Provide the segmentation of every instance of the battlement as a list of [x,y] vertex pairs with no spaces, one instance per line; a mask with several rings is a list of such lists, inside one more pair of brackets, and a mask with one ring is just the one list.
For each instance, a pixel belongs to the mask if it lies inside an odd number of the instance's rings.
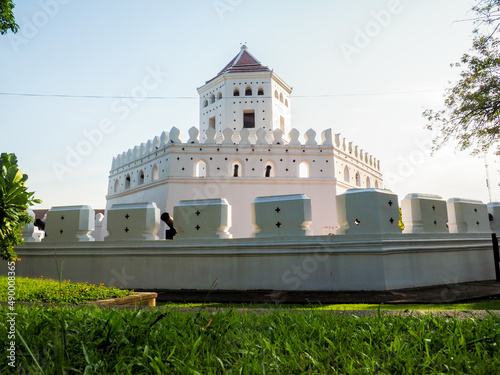
[[200,143],[198,129],[194,127],[189,129],[189,138],[186,143],[181,140],[182,135],[179,129],[173,127],[170,132],[166,132],[113,158],[109,179],[108,195],[112,195],[159,181],[175,178],[260,178],[278,178],[297,179],[301,178],[336,179],[344,183],[348,187],[377,187],[382,185],[379,161],[356,145],[337,134],[333,138],[331,129],[324,130],[321,134],[321,142],[316,141],[317,133],[310,128],[304,135],[305,142],[299,141],[300,133],[297,129],[292,129],[286,138],[280,129],[266,132],[263,128],[251,133],[247,128],[238,132],[226,127],[221,137],[216,138],[215,129],[206,130],[206,139]]

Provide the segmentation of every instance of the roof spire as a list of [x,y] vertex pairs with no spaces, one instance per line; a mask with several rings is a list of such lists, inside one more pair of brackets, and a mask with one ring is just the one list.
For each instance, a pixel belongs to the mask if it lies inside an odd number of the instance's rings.
[[219,76],[223,74],[230,73],[259,72],[264,71],[270,71],[268,67],[263,65],[252,55],[248,52],[248,48],[246,44],[242,44],[241,47],[240,52],[219,72],[217,76],[206,82],[207,83],[211,81]]

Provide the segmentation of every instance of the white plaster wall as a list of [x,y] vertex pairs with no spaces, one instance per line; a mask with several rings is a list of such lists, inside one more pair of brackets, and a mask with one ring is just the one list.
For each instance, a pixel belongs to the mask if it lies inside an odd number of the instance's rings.
[[[323,234],[323,227],[337,227],[336,214],[335,195],[355,186],[352,182],[343,182],[342,172],[335,168],[340,162],[340,169],[345,164],[362,175],[361,182],[365,181],[364,177],[368,176],[382,185],[382,177],[377,164],[368,154],[360,151],[356,152],[356,146],[351,145],[351,152],[339,149],[337,145],[333,146],[330,129],[322,133],[321,139],[308,139],[306,144],[287,144],[285,135],[278,145],[274,139],[270,144],[257,145],[212,144],[196,143],[181,143],[179,130],[173,128],[168,136],[164,134],[115,158],[109,179],[107,209],[113,203],[156,202],[161,211],[173,212],[173,207],[181,200],[197,199],[226,198],[233,208],[234,218],[231,232],[236,237],[246,237],[251,234],[250,211],[250,203],[258,196],[293,194],[306,194],[312,199],[313,221],[312,227],[314,234]],[[207,178],[196,177],[196,166],[199,161],[205,161],[207,168]],[[307,165],[309,178],[299,178],[299,171],[302,161]],[[239,163],[242,177],[232,178],[232,165]],[[266,165],[272,165],[272,177],[264,179]],[[337,134],[334,141],[341,145],[346,141]],[[125,190],[125,178],[130,175],[130,188]],[[153,169],[158,168],[158,180],[153,180]],[[163,223],[160,230],[160,237],[163,238],[165,228]],[[141,170],[144,175],[144,183],[140,178]],[[316,132],[308,131],[309,137]]]
[[58,244],[57,249],[50,245],[42,243],[26,244],[15,249],[23,261],[15,265],[18,276],[58,278],[56,262],[64,262],[63,276],[75,282],[84,281],[114,285],[121,288],[150,289],[191,289],[208,290],[214,281],[218,281],[217,289],[240,290],[270,289],[275,290],[385,290],[473,281],[494,279],[494,271],[490,237],[486,235],[449,234],[445,236],[400,235],[386,236],[358,236],[350,239],[346,236],[323,236],[229,240],[206,240],[202,243],[189,241],[146,241],[135,245],[127,242],[115,243],[105,242]]
[[[132,193],[114,198],[110,198],[107,202],[107,209],[115,203],[155,202],[162,212],[168,211],[173,216],[173,207],[178,204],[180,200],[225,198],[232,207],[232,227],[229,232],[236,238],[250,237],[253,232],[253,228],[251,220],[251,204],[256,197],[272,195],[304,194],[311,198],[313,220],[311,227],[314,234],[322,234],[323,226],[333,227],[337,226],[336,218],[335,181],[331,179],[307,179],[307,183],[296,179],[275,179],[262,177],[260,178],[222,178],[184,179],[172,179],[167,184],[148,187]],[[166,226],[162,223],[158,234],[160,238],[164,238]]]
[[[276,75],[272,72],[250,72],[236,75],[232,73],[223,75],[199,89],[200,99],[200,130],[201,140],[205,140],[205,132],[209,126],[209,118],[216,116],[216,137],[222,136],[223,130],[227,127],[239,132],[243,127],[243,111],[248,110],[255,110],[255,130],[262,128],[268,131],[280,127],[279,115],[285,117],[286,131],[290,131],[290,90],[285,83],[278,83]],[[273,92],[276,87],[280,88],[281,92],[286,93],[289,106],[277,106],[274,100]],[[244,92],[248,86],[252,89],[252,96],[246,96]],[[258,95],[258,88],[263,88],[264,95]],[[215,102],[211,103],[210,98],[213,93],[216,97]],[[239,96],[234,96],[234,88],[239,90]],[[204,100],[208,100],[208,107],[204,106]],[[219,93],[223,94],[222,98],[218,100]],[[278,111],[277,121],[274,110]]]

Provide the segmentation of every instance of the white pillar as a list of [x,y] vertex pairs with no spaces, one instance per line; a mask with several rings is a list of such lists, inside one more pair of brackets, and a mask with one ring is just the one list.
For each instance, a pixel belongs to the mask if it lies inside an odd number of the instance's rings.
[[310,227],[312,220],[311,202],[310,198],[302,194],[294,195],[272,196],[264,197],[257,197],[252,204],[252,222],[255,230],[254,237],[271,237],[294,236],[301,236],[312,235],[312,231]]
[[401,201],[402,219],[405,228],[402,233],[449,233],[447,226],[448,219],[446,202],[439,196],[435,195],[412,193],[414,194],[409,194]]
[[218,239],[233,238],[229,231],[231,224],[231,208],[226,199],[216,198],[218,199],[194,200],[184,200],[174,207],[174,226],[177,232],[173,240],[182,239]]
[[68,241],[73,242],[84,241],[94,241],[94,238],[90,234],[94,229],[94,223],[95,211],[89,206],[64,206],[62,207],[54,207],[47,212],[45,227],[45,237],[42,242],[64,242]]
[[398,199],[397,195],[388,190],[368,189],[351,189],[343,194],[337,196],[337,216],[340,227],[336,234],[356,235],[365,234],[397,234],[402,232],[399,226],[399,218]]
[[107,220],[107,230],[109,234],[104,240],[107,241],[119,241],[158,240],[157,233],[160,227],[160,211],[154,202],[150,203],[115,204],[106,212]]
[[489,233],[491,232],[486,204],[485,204],[480,201],[457,198],[450,198],[447,202],[447,208],[449,221],[448,224],[450,233]]
[[497,236],[500,236],[500,202],[492,202],[487,204],[487,208],[489,216],[489,223],[491,231],[497,234]]
[[[35,228],[33,223],[32,223],[25,225],[22,229],[22,237],[24,241],[24,243],[37,242],[33,235],[34,235],[34,232]],[[34,211],[30,210],[27,210],[27,214],[34,219],[35,219],[35,215]]]

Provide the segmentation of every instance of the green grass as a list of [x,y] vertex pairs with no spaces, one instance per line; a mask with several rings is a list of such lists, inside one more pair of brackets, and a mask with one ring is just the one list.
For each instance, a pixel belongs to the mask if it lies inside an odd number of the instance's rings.
[[[16,277],[16,293],[15,297],[17,302],[31,302],[62,303],[77,304],[92,300],[108,299],[112,298],[123,297],[134,293],[133,291],[125,290],[121,290],[115,287],[105,287],[101,284],[97,286],[93,284],[83,283],[70,283],[70,280],[65,280],[61,282],[49,279],[36,279]],[[0,276],[0,301],[7,301],[8,283],[8,279],[4,276]]]
[[315,310],[378,310],[379,308],[382,310],[462,310],[500,310],[500,300],[493,299],[467,303],[449,304],[383,304],[379,305],[375,304],[329,304],[325,305],[317,304],[300,305],[294,304],[235,304],[213,303],[168,303],[158,302],[157,306],[171,307],[176,308],[195,308],[203,306],[216,308],[255,309],[276,309]]
[[[500,319],[494,316],[481,319],[440,318],[430,315],[420,317],[379,314],[374,318],[352,316],[333,312],[275,310],[265,314],[236,312],[230,309],[210,313],[203,311],[186,313],[172,308],[119,310],[100,309],[92,307],[37,307],[17,306],[16,327],[18,335],[16,340],[18,372],[28,374],[218,374],[416,374],[445,373],[494,374],[500,370]],[[7,336],[7,307],[0,308],[0,337]],[[10,373],[6,361],[0,361],[0,373]],[[2,352],[7,352],[6,340],[2,340]]]

